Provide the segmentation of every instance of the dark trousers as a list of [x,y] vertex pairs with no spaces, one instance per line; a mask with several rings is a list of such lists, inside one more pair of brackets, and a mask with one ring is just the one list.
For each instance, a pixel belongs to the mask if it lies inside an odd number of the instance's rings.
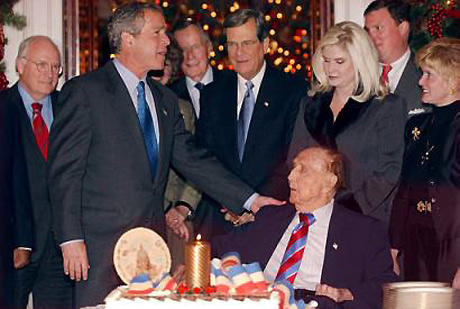
[[63,273],[63,262],[61,250],[55,243],[53,235],[50,232],[42,255],[38,260],[34,260],[24,268],[15,271],[15,295],[14,300],[16,308],[26,308],[28,301],[29,295],[32,291],[33,299],[33,309],[39,309],[43,308],[50,309],[60,309],[73,308],[73,283],[68,276]]

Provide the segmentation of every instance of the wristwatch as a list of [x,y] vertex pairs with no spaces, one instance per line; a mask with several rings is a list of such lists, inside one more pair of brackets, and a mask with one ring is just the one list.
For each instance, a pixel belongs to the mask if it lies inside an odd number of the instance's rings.
[[177,201],[174,206],[174,207],[183,206],[187,208],[188,210],[188,212],[186,214],[185,220],[187,220],[191,221],[194,215],[194,210],[191,205],[184,201]]

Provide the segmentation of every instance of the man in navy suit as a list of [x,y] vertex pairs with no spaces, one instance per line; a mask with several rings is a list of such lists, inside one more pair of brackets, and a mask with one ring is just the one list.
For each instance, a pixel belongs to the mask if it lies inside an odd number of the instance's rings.
[[229,234],[216,237],[212,244],[213,256],[219,257],[230,251],[239,252],[242,263],[259,262],[264,270],[265,279],[271,282],[284,277],[278,273],[292,233],[298,228],[300,213],[310,213],[316,220],[309,226],[304,250],[301,254],[300,265],[292,282],[296,291],[296,297],[308,300],[309,295],[323,304],[348,308],[378,308],[382,306],[382,284],[397,280],[393,271],[386,228],[376,220],[348,210],[340,205],[339,201],[334,198],[341,185],[343,177],[341,156],[334,151],[322,148],[308,148],[300,153],[294,161],[294,167],[289,175],[290,203],[287,207],[266,207],[257,213],[255,222],[241,227]]
[[[269,194],[279,199],[286,199],[288,195],[286,157],[300,100],[307,92],[308,84],[305,80],[288,75],[273,68],[265,60],[265,54],[268,50],[269,41],[267,28],[261,13],[250,9],[244,9],[229,15],[224,22],[224,28],[227,38],[228,55],[235,71],[205,87],[201,95],[201,113],[196,125],[196,137],[197,143],[207,148],[231,171],[240,177],[253,188],[265,194]],[[224,221],[220,210],[222,206],[205,196],[198,207],[196,225],[199,231],[205,235],[214,235],[230,229],[232,225]],[[244,123],[244,130],[240,130],[242,123]]]
[[196,118],[200,118],[200,95],[203,87],[223,77],[227,71],[220,71],[213,68],[209,65],[210,54],[212,51],[212,44],[208,36],[200,26],[187,19],[176,24],[173,29],[173,37],[182,52],[183,60],[181,64],[181,69],[185,76],[182,77],[174,83],[170,87],[177,95],[180,98],[188,101],[192,104]]
[[[18,308],[26,308],[31,291],[33,295],[34,308],[72,308],[72,283],[64,274],[61,250],[55,241],[55,236],[52,227],[52,212],[48,192],[47,169],[47,140],[46,135],[50,132],[52,123],[56,112],[57,94],[55,90],[61,71],[61,62],[59,50],[53,41],[45,36],[32,36],[25,39],[19,46],[16,64],[19,80],[14,86],[0,94],[0,99],[12,104],[17,108],[20,126],[20,134],[19,138],[23,145],[26,160],[32,209],[32,218],[35,224],[35,250],[29,251],[25,248],[21,248],[16,251],[17,256],[30,255],[30,264],[17,270],[15,274],[16,287],[15,304]],[[43,139],[38,137],[39,132],[46,132]]]
[[13,273],[14,268],[24,268],[29,262],[29,254],[25,254],[20,248],[33,248],[34,242],[33,220],[29,194],[27,173],[24,154],[22,144],[20,139],[19,120],[18,110],[15,105],[10,102],[6,101],[0,96],[0,210],[0,308],[15,308],[13,301],[14,290]]

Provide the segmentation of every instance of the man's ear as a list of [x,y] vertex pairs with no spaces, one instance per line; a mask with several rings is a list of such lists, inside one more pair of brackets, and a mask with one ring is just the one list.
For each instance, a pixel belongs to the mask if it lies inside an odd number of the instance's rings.
[[410,33],[410,23],[407,21],[402,21],[398,26],[399,31],[402,37],[408,38]]
[[123,46],[127,47],[132,45],[133,44],[133,40],[134,38],[132,34],[126,32],[122,32],[121,35],[121,46]]
[[26,60],[23,58],[19,58],[18,60],[17,58],[16,65],[16,69],[19,74],[22,74],[24,72],[24,68],[25,64],[24,63]]
[[262,44],[263,42],[264,53],[267,53],[268,51],[269,44],[269,40],[268,36],[263,40]]

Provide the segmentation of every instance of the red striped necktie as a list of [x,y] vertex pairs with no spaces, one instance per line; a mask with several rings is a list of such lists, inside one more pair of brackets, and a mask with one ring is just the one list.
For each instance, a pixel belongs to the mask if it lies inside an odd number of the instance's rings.
[[45,123],[41,112],[42,108],[42,104],[38,103],[32,103],[33,115],[33,129],[38,147],[40,150],[46,162],[47,159],[48,139],[48,129]]
[[383,70],[381,75],[381,79],[387,86],[389,83],[389,74],[392,69],[392,66],[390,64],[386,64],[383,66]]
[[302,259],[308,233],[309,226],[310,226],[315,222],[315,218],[313,214],[309,213],[303,214],[304,213],[299,213],[300,221],[295,227],[290,238],[279,269],[276,277],[275,281],[284,280],[288,280],[292,285],[296,277],[302,260]]

